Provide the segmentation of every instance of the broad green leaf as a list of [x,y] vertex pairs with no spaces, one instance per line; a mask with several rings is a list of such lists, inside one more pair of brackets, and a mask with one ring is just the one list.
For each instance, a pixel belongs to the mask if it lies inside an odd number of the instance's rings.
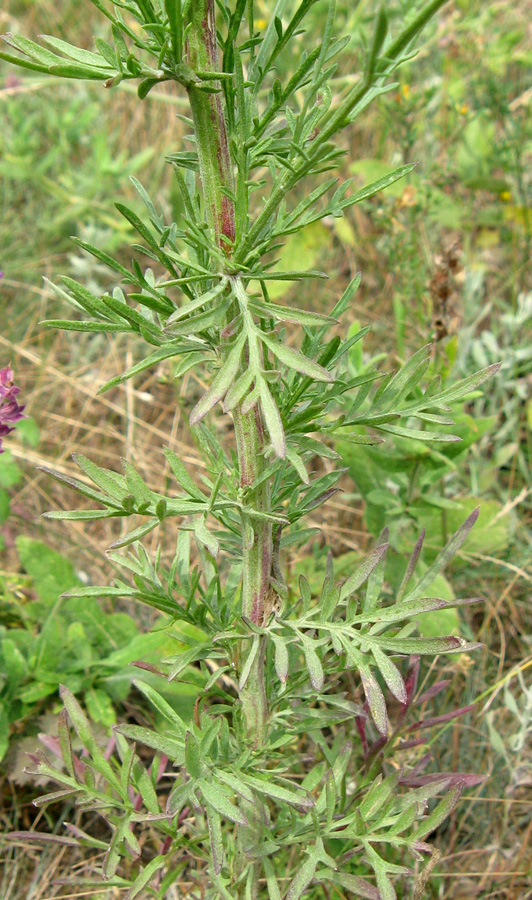
[[40,600],[55,602],[64,592],[77,586],[81,587],[81,583],[75,573],[73,565],[67,558],[44,543],[24,536],[18,536],[15,541],[20,561],[24,569],[32,578],[35,591]]

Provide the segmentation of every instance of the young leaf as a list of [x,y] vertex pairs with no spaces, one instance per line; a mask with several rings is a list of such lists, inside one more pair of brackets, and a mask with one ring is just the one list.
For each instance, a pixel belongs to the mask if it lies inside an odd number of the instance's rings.
[[310,639],[305,639],[303,643],[303,649],[306,663],[312,685],[316,691],[320,692],[322,690],[324,683],[324,674],[322,665],[318,655],[314,648],[313,643]]
[[386,543],[375,548],[360,564],[353,573],[344,583],[340,589],[340,601],[344,600],[353,594],[368,578],[371,573],[379,563],[386,553],[389,545]]
[[416,599],[423,596],[427,589],[447,564],[456,554],[466,540],[478,517],[480,511],[478,507],[469,516],[457,532],[451,538],[432,564],[425,572],[413,589],[405,595],[405,601]]
[[208,805],[206,810],[209,834],[213,869],[216,875],[219,875],[222,871],[224,859],[224,852],[222,831],[220,815],[215,810],[212,806]]
[[407,703],[407,696],[405,684],[401,674],[399,670],[380,648],[376,647],[372,647],[372,652],[375,662],[389,689],[399,702],[403,704]]
[[273,641],[275,649],[275,670],[280,681],[284,684],[287,679],[289,667],[289,662],[288,651],[286,643],[283,639],[272,631],[270,632],[270,636]]
[[192,779],[198,779],[201,777],[203,769],[198,743],[194,735],[191,731],[186,732],[185,751],[185,765],[187,772]]
[[250,649],[248,653],[241,671],[239,681],[239,691],[243,690],[249,678],[255,660],[259,651],[261,636],[258,634],[254,634]]
[[260,378],[258,381],[258,388],[260,396],[262,409],[266,425],[274,451],[277,457],[284,458],[286,454],[286,443],[284,431],[280,414],[278,408],[264,379]]
[[309,359],[299,352],[278,341],[272,339],[261,333],[260,337],[262,341],[281,362],[288,368],[319,382],[331,382],[334,380],[332,375],[319,364]]
[[146,682],[139,680],[133,680],[132,684],[146,697],[149,702],[167,721],[172,727],[173,734],[179,736],[179,739],[184,741],[186,736],[186,727],[184,722],[169,703]]
[[240,364],[240,360],[246,339],[245,333],[243,333],[236,342],[222,366],[215,377],[210,387],[193,409],[189,418],[191,426],[198,424],[201,420],[226,394],[236,378]]

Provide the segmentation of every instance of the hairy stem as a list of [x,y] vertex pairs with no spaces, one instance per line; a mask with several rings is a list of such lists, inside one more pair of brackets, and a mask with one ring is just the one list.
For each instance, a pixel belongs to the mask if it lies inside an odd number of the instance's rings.
[[[187,88],[193,117],[207,221],[221,249],[231,257],[235,235],[234,178],[221,93],[209,93],[202,89],[202,82],[198,80]],[[272,562],[272,523],[242,515],[243,537],[242,614],[255,624],[263,623]],[[270,490],[267,483],[253,487],[263,470],[265,438],[260,410],[256,407],[245,413],[238,407],[233,414],[239,466],[240,485],[246,505],[262,513],[270,510]],[[195,72],[218,72],[214,0],[196,0],[192,6],[191,21],[187,37],[187,62]],[[267,720],[267,707],[264,680],[264,648],[260,648],[240,696],[245,730],[250,741],[256,746],[262,743]],[[210,80],[209,87],[219,89],[219,82]],[[242,665],[246,657],[237,661]]]

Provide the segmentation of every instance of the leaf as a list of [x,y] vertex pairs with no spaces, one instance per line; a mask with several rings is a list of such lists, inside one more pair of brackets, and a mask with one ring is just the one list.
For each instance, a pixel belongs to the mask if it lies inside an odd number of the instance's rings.
[[274,868],[268,857],[264,857],[262,861],[266,881],[268,896],[268,900],[281,900],[281,895]]
[[263,378],[259,378],[257,384],[261,401],[261,406],[273,449],[277,457],[281,458],[285,458],[286,452],[286,441],[280,413],[266,382]]
[[433,431],[426,431],[419,429],[408,428],[401,426],[373,423],[373,426],[379,430],[400,437],[427,442],[448,443],[457,443],[463,440],[458,436],[446,433]]
[[187,772],[192,779],[198,779],[201,777],[203,769],[199,746],[195,737],[191,731],[187,731],[185,745],[185,765]]
[[155,529],[160,523],[158,518],[155,518],[140,526],[115,541],[110,545],[110,549],[118,549],[128,545],[137,541]]
[[318,864],[318,858],[312,851],[310,855],[300,868],[290,883],[285,900],[298,900],[302,895],[312,880]]
[[437,399],[438,405],[442,403],[448,404],[460,399],[462,399],[482,384],[499,371],[501,364],[496,363],[460,381],[451,387],[444,390],[437,395]]
[[124,896],[123,900],[134,900],[140,893],[152,880],[154,875],[167,864],[167,857],[164,855],[159,855],[150,860],[147,864],[143,866],[130,888]]
[[60,692],[61,698],[66,709],[70,720],[84,747],[88,750],[94,766],[108,781],[112,785],[121,793],[121,785],[109,763],[100,749],[91,729],[89,722],[78,702],[70,691],[64,685],[60,685]]
[[116,376],[111,379],[98,389],[98,394],[103,394],[111,388],[123,383],[131,378],[169,358],[188,352],[199,352],[197,347],[191,347],[190,343],[183,343],[171,342],[161,347],[120,375]]
[[184,741],[187,732],[185,724],[169,703],[153,688],[148,683],[138,680],[133,680],[132,684],[146,697],[149,702],[163,717],[172,726],[173,732],[179,739]]
[[478,517],[479,513],[478,506],[470,515],[459,529],[451,538],[432,564],[425,572],[412,590],[405,595],[404,601],[409,601],[421,597],[432,583],[435,578],[444,568],[447,564],[457,553],[466,540]]
[[260,337],[262,341],[271,351],[286,367],[315,380],[321,382],[333,382],[333,376],[319,364],[308,358],[298,351],[294,350],[286,345],[272,339],[261,333]]
[[224,853],[223,840],[220,816],[211,806],[208,806],[206,811],[208,824],[212,860],[214,872],[218,875],[222,871],[224,858]]
[[199,487],[193,481],[179,457],[169,448],[163,448],[163,452],[174,475],[178,483],[192,498],[201,502],[206,502],[205,496]]
[[273,632],[270,632],[270,636],[274,643],[275,651],[275,670],[280,681],[284,684],[287,680],[289,664],[289,659],[287,646],[284,640]]
[[312,685],[316,691],[320,692],[322,690],[324,683],[324,674],[322,665],[318,655],[310,639],[305,639],[303,643],[303,649],[306,663]]
[[202,294],[175,310],[166,321],[166,328],[186,317],[188,317],[191,313],[213,301],[224,291],[228,282],[226,278],[222,278],[218,284],[208,291]]
[[357,898],[363,898],[363,900],[381,900],[381,897],[376,887],[366,880],[360,877],[346,873],[336,873],[329,870],[320,870],[317,874],[323,879],[329,879],[333,884],[337,884],[353,894]]
[[18,536],[15,541],[20,562],[27,574],[31,576],[35,592],[41,600],[53,602],[66,591],[77,586],[81,587],[81,583],[75,573],[73,565],[67,558],[42,542],[33,540],[24,536]]
[[255,301],[250,304],[251,309],[263,317],[273,317],[282,321],[285,321],[303,326],[318,327],[327,324],[336,324],[337,320],[329,316],[293,307],[282,306],[274,303],[267,304]]
[[463,789],[463,785],[458,785],[445,796],[437,805],[429,816],[421,822],[419,827],[415,834],[415,840],[423,839],[438,827],[447,818],[457,805]]
[[247,785],[239,778],[231,772],[218,768],[216,771],[216,778],[229,787],[236,793],[243,797],[247,802],[252,804],[256,801],[253,793]]
[[260,642],[261,636],[258,634],[254,634],[251,647],[243,665],[239,680],[239,690],[242,691],[247,683],[249,677],[260,647]]
[[56,37],[44,34],[39,36],[43,40],[48,44],[65,55],[83,64],[86,64],[92,67],[105,68],[109,66],[102,57],[102,56],[74,46]]
[[258,778],[242,772],[242,779],[256,791],[282,803],[287,803],[293,806],[307,810],[315,806],[313,798],[307,792],[296,788],[289,790],[284,787],[279,785],[270,779],[264,780]]
[[189,421],[192,426],[196,425],[226,394],[236,378],[239,369],[241,356],[246,340],[246,336],[244,332],[238,339],[230,353],[215,377],[209,389],[195,406],[190,414]]
[[401,703],[405,704],[407,700],[406,688],[401,673],[395,664],[377,647],[372,647],[372,652],[375,662],[389,689],[396,699]]
[[93,687],[84,693],[84,701],[88,712],[93,722],[103,724],[107,729],[116,723],[116,713],[110,696],[102,689]]
[[303,461],[298,453],[293,448],[289,447],[286,450],[286,457],[298,474],[302,482],[308,485],[310,480]]
[[60,57],[25,37],[21,35],[16,35],[9,33],[2,36],[4,41],[9,45],[45,66],[47,71],[53,65],[62,61]]
[[386,543],[375,548],[361,563],[343,584],[340,589],[340,601],[345,600],[361,587],[387,552],[388,544]]
[[199,789],[206,803],[210,806],[220,815],[240,825],[244,826],[248,825],[248,821],[241,811],[235,806],[219,788],[204,779],[200,779],[198,782]]
[[167,756],[173,761],[180,765],[184,763],[184,744],[172,738],[161,736],[151,729],[142,726],[130,725],[119,725],[114,727],[116,731],[133,741],[143,744]]
[[78,466],[103,492],[121,503],[128,493],[123,477],[119,474],[113,471],[100,467],[83,455],[75,452],[72,457]]

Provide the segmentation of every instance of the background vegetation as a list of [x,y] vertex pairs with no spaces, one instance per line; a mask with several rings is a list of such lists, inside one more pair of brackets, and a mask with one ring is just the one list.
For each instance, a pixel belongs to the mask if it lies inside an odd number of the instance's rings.
[[[426,896],[444,898],[530,897],[532,862],[532,712],[530,591],[532,580],[532,291],[530,261],[532,237],[532,3],[453,1],[429,33],[415,67],[401,69],[399,89],[386,95],[350,134],[344,172],[365,182],[406,161],[419,163],[411,175],[340,219],[312,225],[284,248],[285,268],[317,265],[331,275],[323,296],[298,297],[320,311],[359,269],[364,277],[352,309],[353,327],[372,325],[363,345],[353,347],[351,367],[361,371],[377,359],[399,362],[422,343],[433,341],[433,369],[453,380],[500,359],[503,367],[459,420],[463,443],[433,450],[396,437],[392,467],[380,472],[378,450],[338,445],[347,467],[342,488],[315,523],[324,533],[285,561],[288,577],[304,571],[311,584],[322,580],[328,543],[334,551],[337,573],[363,553],[387,520],[394,550],[402,552],[422,526],[428,531],[424,563],[480,501],[481,517],[453,573],[453,588],[463,596],[482,594],[487,600],[444,623],[437,612],[426,626],[435,633],[450,630],[486,644],[484,653],[435,661],[431,672],[448,681],[441,705],[477,704],[469,717],[441,726],[431,737],[440,768],[480,772],[486,780],[466,794],[437,841],[444,851]],[[131,688],[132,662],[140,658],[155,665],[172,640],[161,633],[143,634],[156,620],[141,609],[57,600],[58,594],[80,581],[100,583],[110,574],[103,548],[118,535],[116,523],[41,524],[41,512],[70,505],[65,489],[35,468],[50,465],[67,475],[73,473],[72,452],[85,452],[103,466],[128,455],[155,490],[167,477],[154,450],[171,435],[171,446],[188,464],[201,466],[167,365],[98,398],[95,390],[118,370],[118,355],[134,356],[128,342],[42,331],[38,321],[62,315],[61,304],[41,279],[70,273],[98,292],[107,288],[108,270],[93,265],[69,239],[71,235],[117,252],[131,237],[112,204],[118,198],[135,208],[139,201],[128,176],[138,174],[164,209],[181,214],[165,157],[181,141],[180,98],[158,87],[141,106],[124,85],[109,93],[99,86],[51,80],[0,65],[0,311],[0,366],[12,361],[30,413],[0,461],[0,682],[1,830],[58,830],[60,823],[30,805],[36,789],[23,772],[24,752],[38,747],[37,732],[52,731],[60,681],[81,698],[103,737],[117,716],[143,722],[142,696]],[[101,849],[88,847],[84,857],[64,843],[38,852],[21,842],[4,845],[0,895],[8,900],[74,895],[56,879],[91,873]],[[94,37],[90,8],[82,16],[74,0],[8,0],[0,14],[0,33],[53,34],[90,48]],[[374,15],[373,2],[339,3],[357,72],[360,26]],[[191,714],[195,688],[171,698],[183,715]],[[181,386],[189,398],[202,391],[192,375]],[[441,577],[440,596],[453,590]]]

